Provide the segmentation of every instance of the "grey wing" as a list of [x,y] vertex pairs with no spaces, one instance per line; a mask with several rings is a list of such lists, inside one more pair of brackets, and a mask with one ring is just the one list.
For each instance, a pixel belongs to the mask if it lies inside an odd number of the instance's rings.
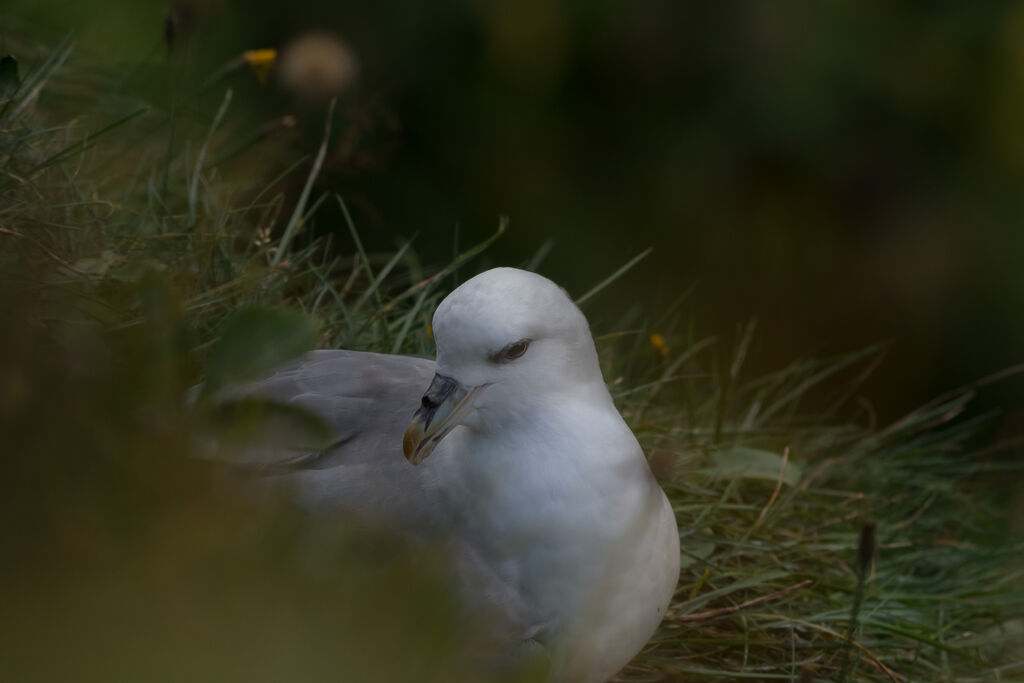
[[234,459],[261,470],[266,476],[287,481],[302,502],[312,507],[338,508],[383,518],[416,519],[416,514],[437,513],[433,478],[428,468],[411,466],[402,455],[402,436],[434,374],[434,361],[403,356],[340,350],[312,351],[269,377],[230,389],[228,398],[259,397],[305,409],[327,423],[332,431],[331,446],[313,450],[296,447],[280,434],[270,435],[248,446]]
[[423,540],[440,540],[447,545],[452,557],[452,587],[466,609],[466,618],[485,626],[478,633],[490,667],[515,668],[532,659],[547,652],[534,639],[542,623],[533,606],[482,559],[471,540],[460,536],[447,513],[449,504],[434,473],[437,457],[414,467],[403,457],[402,435],[432,378],[435,365],[432,361],[401,356],[337,350],[313,351],[268,378],[233,388],[226,397],[258,397],[302,407],[329,423],[335,436],[332,446],[318,450],[297,449],[272,438],[253,444],[241,454],[243,461],[262,471],[268,479],[287,483],[302,503],[317,509],[340,509],[393,522]]

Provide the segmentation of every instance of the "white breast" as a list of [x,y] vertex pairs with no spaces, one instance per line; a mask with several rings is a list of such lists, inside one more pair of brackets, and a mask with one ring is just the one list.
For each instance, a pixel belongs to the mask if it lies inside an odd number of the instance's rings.
[[[580,415],[578,405],[566,416],[566,406],[548,412],[542,425],[535,416],[530,432],[512,429],[504,434],[530,434],[536,437],[530,444],[498,434],[452,436],[453,457],[444,459],[454,465],[452,486],[468,493],[459,497],[470,504],[459,514],[486,561],[523,596],[540,618],[537,638],[552,652],[552,681],[559,683],[603,683],[623,666],[644,646],[661,620],[676,584],[679,564],[678,533],[670,505],[651,474],[637,442],[620,417],[601,406],[596,415]],[[566,428],[562,421],[589,426],[583,435]],[[486,453],[486,464],[473,456]]]
[[630,661],[648,641],[663,618],[677,583],[679,568],[678,532],[673,512],[667,498],[659,490],[657,499],[653,503],[656,509],[631,540],[631,553],[616,556],[604,581],[599,581],[593,588],[594,602],[572,633],[562,670],[557,672],[555,680],[576,683],[596,683],[606,681]]

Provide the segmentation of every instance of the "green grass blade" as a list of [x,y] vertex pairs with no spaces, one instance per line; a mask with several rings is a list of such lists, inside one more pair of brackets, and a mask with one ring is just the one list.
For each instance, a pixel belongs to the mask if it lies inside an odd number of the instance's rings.
[[653,252],[653,248],[649,247],[629,261],[595,286],[584,294],[576,299],[576,304],[581,305],[604,289],[626,273],[645,258]]
[[299,198],[281,238],[278,243],[277,248],[271,260],[271,267],[277,267],[288,253],[292,241],[302,225],[302,218],[313,186],[318,176],[327,153],[337,99],[333,98],[328,106],[322,142],[314,159],[313,165]]

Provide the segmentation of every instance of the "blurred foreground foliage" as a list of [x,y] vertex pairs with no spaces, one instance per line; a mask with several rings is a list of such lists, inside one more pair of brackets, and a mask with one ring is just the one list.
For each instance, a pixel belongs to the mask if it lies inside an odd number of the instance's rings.
[[[0,465],[3,562],[4,608],[0,622],[5,680],[266,680],[452,680],[459,653],[456,628],[439,581],[440,558],[415,556],[384,530],[367,531],[344,520],[313,519],[283,498],[268,497],[257,505],[238,496],[238,473],[200,457],[203,412],[186,409],[185,390],[195,380],[194,334],[176,306],[163,277],[141,284],[141,321],[124,328],[99,325],[74,305],[79,301],[101,302],[86,282],[61,285],[62,303],[48,299],[52,286],[40,286],[12,301],[9,288],[0,325],[0,431],[4,444]],[[262,342],[296,330],[286,325],[251,339],[247,350],[259,352]]]
[[[441,268],[423,268],[407,243],[387,253],[367,253],[351,220],[352,254],[315,231],[321,206],[348,214],[343,200],[315,183],[321,157],[317,151],[257,185],[210,160],[236,145],[230,90],[204,123],[105,95],[95,73],[80,111],[99,100],[101,116],[50,120],[46,88],[76,79],[76,58],[67,43],[44,55],[0,93],[0,295],[0,462],[4,603],[0,616],[0,678],[16,680],[249,680],[444,681],[465,679],[470,635],[454,619],[441,583],[443,558],[405,548],[385,530],[309,516],[280,495],[256,501],[237,494],[237,471],[199,457],[213,414],[188,408],[187,390],[205,376],[215,387],[257,373],[312,345],[419,354],[430,351],[428,316],[461,267],[488,244],[467,249]],[[658,320],[628,315],[597,341],[614,397],[642,441],[676,508],[682,536],[683,574],[671,615],[651,644],[623,674],[625,680],[793,679],[836,680],[849,670],[859,680],[1007,680],[1024,675],[1020,523],[1006,515],[1012,497],[998,480],[1020,475],[1020,436],[994,441],[983,420],[956,421],[972,392],[955,392],[882,429],[852,399],[879,350],[791,366],[770,376],[746,377],[743,364],[753,327],[746,327],[731,350],[715,338],[699,339],[675,308]],[[878,548],[870,567],[855,562],[858,528],[868,519],[877,521]],[[305,173],[299,198],[289,202],[275,183]],[[858,589],[864,593],[858,619],[849,615]]]
[[[312,240],[285,257],[269,234],[284,199],[278,194],[240,207],[219,199],[231,189],[188,152],[170,160],[166,188],[157,166],[140,166],[140,159],[166,151],[166,137],[145,133],[162,115],[130,103],[128,116],[114,114],[115,127],[80,120],[51,122],[36,101],[71,49],[64,44],[23,76],[0,104],[0,260],[0,451],[0,540],[6,560],[0,566],[4,608],[0,620],[0,679],[21,681],[210,680],[451,681],[464,671],[466,634],[452,618],[452,607],[441,585],[443,557],[405,547],[388,531],[341,519],[314,519],[280,495],[254,500],[239,493],[239,472],[201,457],[215,412],[189,408],[186,392],[205,375],[213,387],[257,374],[320,343],[372,348],[412,329],[400,350],[421,352],[426,345],[420,320],[439,293],[428,283],[390,311],[369,302],[377,282],[374,270],[393,270],[398,262],[371,254],[344,260]],[[405,270],[390,281],[408,289],[416,276]],[[292,226],[305,218],[301,205],[292,213]]]

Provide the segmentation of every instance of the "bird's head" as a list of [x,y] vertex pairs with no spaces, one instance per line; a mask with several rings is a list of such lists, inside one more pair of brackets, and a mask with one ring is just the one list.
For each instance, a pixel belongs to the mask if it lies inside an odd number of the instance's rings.
[[556,398],[562,392],[604,390],[594,344],[585,317],[562,288],[540,275],[512,268],[497,268],[485,272],[464,283],[441,302],[432,321],[437,350],[436,374],[403,438],[404,455],[415,465],[425,459],[445,436],[459,424],[472,429],[492,429],[544,399]]

